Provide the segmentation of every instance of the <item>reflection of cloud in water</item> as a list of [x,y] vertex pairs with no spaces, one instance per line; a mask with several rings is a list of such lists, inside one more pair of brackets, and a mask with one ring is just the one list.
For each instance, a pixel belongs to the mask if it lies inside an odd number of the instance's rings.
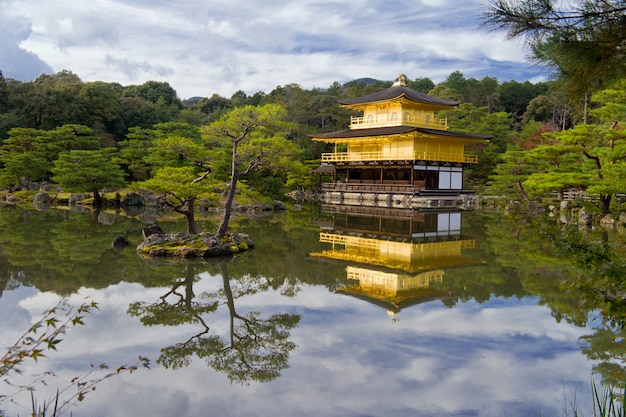
[[[152,370],[113,378],[102,384],[74,410],[75,415],[155,416],[258,415],[286,416],[431,415],[539,415],[560,415],[568,389],[577,389],[576,399],[585,405],[591,373],[589,364],[580,351],[578,339],[585,331],[564,323],[557,324],[547,308],[534,305],[531,300],[493,300],[482,305],[472,302],[458,304],[453,308],[444,307],[440,302],[425,303],[403,310],[394,324],[382,308],[355,299],[330,293],[323,287],[305,287],[296,298],[283,298],[276,292],[266,292],[238,300],[238,310],[258,309],[267,314],[282,312],[302,314],[302,320],[289,339],[299,346],[290,356],[290,368],[283,371],[280,378],[265,384],[252,382],[250,386],[231,385],[224,374],[216,372],[199,360],[178,371],[165,370],[155,364]],[[91,294],[102,309],[86,319],[86,326],[70,333],[50,362],[57,367],[60,381],[76,372],[76,364],[103,361],[113,365],[135,361],[138,354],[149,356],[154,362],[161,348],[180,341],[196,329],[191,326],[167,327],[163,326],[145,327],[125,313],[132,301],[157,299],[163,292],[163,288],[147,289],[135,284],[119,284],[100,291],[82,291],[75,299]],[[48,295],[17,294],[26,298],[20,305],[36,316],[50,301]],[[206,276],[193,287],[196,294],[220,288],[220,278]],[[0,306],[6,314],[19,314],[20,306],[5,292]],[[227,312],[207,316],[212,330],[220,333],[228,327],[226,323],[214,326],[211,321],[224,320]]]
[[31,316],[27,309],[23,308],[22,300],[26,297],[37,294],[37,290],[31,287],[20,287],[14,290],[5,291],[1,294],[0,303],[0,317],[2,317],[2,326],[0,326],[0,340],[2,340],[7,344],[25,331],[31,324]]

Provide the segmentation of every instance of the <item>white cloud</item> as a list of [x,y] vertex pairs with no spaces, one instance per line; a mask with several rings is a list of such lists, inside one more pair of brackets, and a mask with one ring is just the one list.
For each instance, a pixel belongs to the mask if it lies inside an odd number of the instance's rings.
[[[479,29],[480,2],[476,0],[454,5],[427,0],[421,2],[347,1],[307,1],[286,3],[278,0],[260,3],[249,0],[238,2],[236,8],[228,1],[197,2],[188,0],[174,3],[164,2],[96,0],[91,2],[70,1],[62,2],[4,0],[5,7],[0,10],[0,22],[14,21],[16,36],[4,42],[39,57],[56,71],[71,70],[87,82],[96,80],[138,83],[153,79],[168,81],[183,98],[195,95],[208,96],[217,93],[228,97],[240,89],[248,92],[269,91],[278,85],[297,83],[307,88],[328,86],[335,81],[343,82],[365,76],[391,80],[399,72],[440,81],[453,71],[459,70],[467,76],[481,77],[490,75],[505,79],[536,76],[525,63],[521,46],[505,42],[498,36]],[[500,68],[499,62],[515,67],[517,72],[509,77]],[[0,69],[9,64],[0,58]]]
[[[282,377],[270,383],[252,383],[250,387],[231,385],[224,374],[213,370],[201,360],[194,360],[191,366],[176,371],[164,369],[154,363],[153,369],[113,378],[102,384],[75,410],[76,414],[116,415],[120,417],[141,415],[194,417],[206,415],[207,408],[217,415],[322,415],[326,416],[385,415],[479,415],[483,416],[528,415],[539,407],[555,406],[555,410],[541,409],[543,415],[551,415],[560,411],[565,390],[570,386],[588,387],[591,367],[576,344],[585,330],[563,323],[557,324],[547,308],[538,306],[529,301],[502,300],[481,305],[474,302],[460,303],[451,309],[436,302],[416,305],[401,312],[393,323],[382,308],[354,298],[330,293],[324,287],[305,287],[296,298],[284,298],[274,290],[239,299],[236,306],[239,312],[262,309],[264,315],[274,312],[296,311],[303,314],[301,324],[291,332],[290,340],[299,346],[290,356],[290,367],[282,372]],[[193,326],[145,326],[125,312],[132,301],[158,300],[165,290],[123,283],[101,290],[83,289],[72,299],[77,302],[91,295],[99,304],[100,310],[86,318],[87,325],[71,331],[59,349],[43,366],[53,366],[59,381],[68,380],[92,361],[117,364],[133,361],[138,353],[155,358],[161,348],[186,339],[194,330]],[[58,296],[21,288],[17,293],[5,292],[1,303],[3,317],[38,316],[42,307],[52,305]],[[206,318],[213,334],[227,334],[228,319],[223,307]],[[221,277],[205,275],[194,286],[195,294],[220,289]],[[0,335],[3,340],[25,321],[23,317],[12,327],[0,326]],[[579,396],[580,406],[585,405],[587,397]],[[57,385],[51,381],[50,390]]]

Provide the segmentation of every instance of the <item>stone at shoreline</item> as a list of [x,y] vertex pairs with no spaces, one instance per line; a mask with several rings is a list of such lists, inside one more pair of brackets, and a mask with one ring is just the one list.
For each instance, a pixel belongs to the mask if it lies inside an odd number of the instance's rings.
[[34,195],[32,201],[33,207],[38,210],[42,211],[46,210],[51,207],[52,199],[49,194],[44,192],[41,192]]
[[254,247],[254,244],[247,234],[232,234],[222,238],[216,238],[214,235],[206,233],[195,234],[179,233],[153,233],[146,237],[144,241],[139,244],[137,248],[138,253],[152,257],[200,258],[207,257],[228,256],[248,250]]
[[48,193],[43,192],[39,192],[33,196],[33,202],[44,203],[51,203],[52,199]]
[[285,203],[279,200],[274,200],[273,203],[273,209],[276,210],[284,211],[287,210],[287,207]]
[[591,226],[592,224],[593,218],[591,214],[587,212],[584,208],[582,208],[579,213],[578,222],[579,225]]
[[603,216],[600,221],[600,225],[605,228],[608,229],[613,229],[615,226],[617,222],[614,217],[610,214]]
[[144,197],[140,194],[133,192],[131,192],[124,196],[121,200],[119,204],[119,205],[123,207],[136,206],[144,206],[146,205],[146,201]]
[[90,193],[77,193],[75,194],[71,194],[69,198],[68,202],[70,205],[75,204],[79,204],[83,201],[94,196]]
[[142,229],[142,235],[145,241],[150,236],[156,234],[164,234],[164,232],[161,227],[155,224],[146,227]]
[[19,198],[9,194],[7,194],[4,198],[4,202],[8,204],[16,204],[22,201]]
[[118,236],[113,240],[112,245],[114,249],[119,251],[130,245],[129,241],[124,237],[122,236]]

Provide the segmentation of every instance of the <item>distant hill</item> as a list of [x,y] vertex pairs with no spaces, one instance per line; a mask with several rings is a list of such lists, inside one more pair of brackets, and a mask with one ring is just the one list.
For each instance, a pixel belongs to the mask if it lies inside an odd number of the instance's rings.
[[202,97],[196,96],[190,98],[182,100],[183,104],[189,106],[198,104]]
[[342,87],[347,87],[351,85],[358,84],[373,85],[381,83],[383,83],[386,81],[383,81],[367,77],[363,78],[352,80],[343,84]]

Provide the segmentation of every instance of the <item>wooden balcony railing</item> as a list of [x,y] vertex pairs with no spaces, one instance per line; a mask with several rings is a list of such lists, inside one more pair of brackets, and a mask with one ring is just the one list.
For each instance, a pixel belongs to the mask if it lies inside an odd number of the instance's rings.
[[449,241],[412,243],[397,242],[352,236],[322,232],[319,241],[322,243],[330,243],[334,245],[350,246],[354,248],[358,248],[368,251],[378,251],[382,246],[387,250],[394,247],[399,249],[404,253],[404,248],[408,245],[419,249],[423,253],[428,253],[436,257],[439,253],[444,258],[454,257],[454,254],[461,249],[469,249],[477,247],[474,239],[453,240]]
[[352,192],[371,193],[384,193],[407,194],[413,194],[419,190],[424,188],[424,184],[421,182],[418,186],[406,184],[374,184],[352,183],[322,183],[322,191]]
[[475,155],[457,154],[438,152],[420,152],[414,153],[402,152],[392,153],[377,151],[375,152],[348,152],[322,153],[322,162],[349,162],[372,161],[407,160],[419,160],[436,161],[451,162],[470,163],[474,164],[478,162],[478,157]]
[[387,115],[383,114],[375,117],[352,117],[350,127],[352,129],[358,129],[379,127],[402,126],[412,126],[429,128],[434,129],[447,129],[447,118],[442,119],[438,118],[420,117],[406,116],[402,118],[398,116]]

